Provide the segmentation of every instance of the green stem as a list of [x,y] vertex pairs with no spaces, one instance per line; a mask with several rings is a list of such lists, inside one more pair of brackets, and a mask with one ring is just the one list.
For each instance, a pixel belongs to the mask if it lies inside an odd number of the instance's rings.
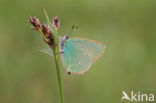
[[57,28],[53,28],[52,25],[52,24],[44,8],[43,9],[43,10],[45,14],[47,22],[50,28],[50,30],[52,33],[53,38],[54,42],[54,48],[53,49],[54,53],[53,51],[54,57],[56,68],[57,74],[59,89],[60,93],[61,103],[64,103],[64,99],[63,90],[61,77],[60,73],[59,64],[58,65],[59,59],[59,50],[58,43],[57,32]]
[[55,51],[54,54],[55,52],[54,56],[56,67],[57,75],[59,88],[60,91],[61,103],[64,103],[64,98],[63,93],[62,82],[60,72],[58,61],[58,53],[57,55]]
[[57,29],[53,37],[54,39],[54,56],[56,67],[57,74],[58,82],[60,93],[61,103],[64,103],[64,99],[63,90],[61,77],[60,73],[59,64],[58,65],[59,59],[59,52],[58,41],[56,37],[57,33]]
[[[54,57],[56,68],[57,74],[59,89],[60,93],[61,103],[64,103],[64,99],[63,90],[61,77],[60,72],[59,65],[58,61],[59,63],[59,52],[58,41],[56,37],[55,35],[58,34],[57,33],[57,31],[54,32],[55,34],[54,36],[53,34],[54,44],[54,53],[53,51]],[[39,30],[39,31],[42,35],[44,39],[44,35],[40,29]]]

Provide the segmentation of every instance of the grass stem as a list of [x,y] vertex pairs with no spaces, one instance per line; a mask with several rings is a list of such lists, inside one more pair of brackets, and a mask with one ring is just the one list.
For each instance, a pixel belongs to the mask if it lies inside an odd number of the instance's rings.
[[60,76],[61,72],[60,74],[59,61],[59,51],[58,42],[57,33],[57,29],[53,28],[52,25],[52,24],[44,8],[43,9],[43,10],[45,14],[47,22],[50,28],[50,30],[52,33],[53,38],[54,42],[54,48],[53,49],[54,53],[53,51],[56,68],[57,74],[58,83],[60,95],[61,103],[64,103],[63,86],[62,85],[61,74]]

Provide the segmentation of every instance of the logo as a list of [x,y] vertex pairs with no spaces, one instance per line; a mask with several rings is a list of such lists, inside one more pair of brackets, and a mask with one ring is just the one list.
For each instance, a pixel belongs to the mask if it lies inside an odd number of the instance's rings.
[[122,95],[121,101],[125,100],[137,102],[137,101],[140,102],[147,101],[145,102],[150,102],[154,101],[154,94],[150,93],[149,94],[138,92],[140,91],[137,92],[131,91],[129,96],[125,91],[122,91],[123,97]]

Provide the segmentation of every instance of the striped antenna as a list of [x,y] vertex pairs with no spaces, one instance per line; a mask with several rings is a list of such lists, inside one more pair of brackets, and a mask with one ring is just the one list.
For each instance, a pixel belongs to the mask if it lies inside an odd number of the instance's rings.
[[77,25],[73,25],[71,30],[68,36],[69,37],[70,37],[75,29],[75,32],[78,28],[78,26]]

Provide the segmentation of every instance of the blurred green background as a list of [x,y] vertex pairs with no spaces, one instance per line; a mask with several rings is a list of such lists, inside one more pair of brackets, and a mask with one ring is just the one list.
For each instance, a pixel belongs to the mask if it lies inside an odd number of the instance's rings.
[[128,93],[132,90],[136,92],[140,89],[144,90],[149,89],[151,90],[142,91],[142,93],[149,92],[156,93],[156,82],[156,15],[156,0],[12,0],[0,0],[0,103],[60,103],[56,73],[53,57],[45,54],[38,51],[38,48],[46,47],[42,40],[40,34],[30,28],[31,26],[28,21],[29,16],[35,16],[39,18],[41,22],[46,22],[45,17],[41,7],[43,6],[46,8],[47,12],[50,17],[59,16],[61,23],[61,28],[58,34],[62,36],[69,33],[73,24],[79,25],[79,29],[71,36],[76,37],[82,37],[99,41],[105,44],[107,48],[104,54],[84,75],[69,76],[66,71],[60,63],[62,75],[65,99],[66,103],[120,103],[123,89]]

